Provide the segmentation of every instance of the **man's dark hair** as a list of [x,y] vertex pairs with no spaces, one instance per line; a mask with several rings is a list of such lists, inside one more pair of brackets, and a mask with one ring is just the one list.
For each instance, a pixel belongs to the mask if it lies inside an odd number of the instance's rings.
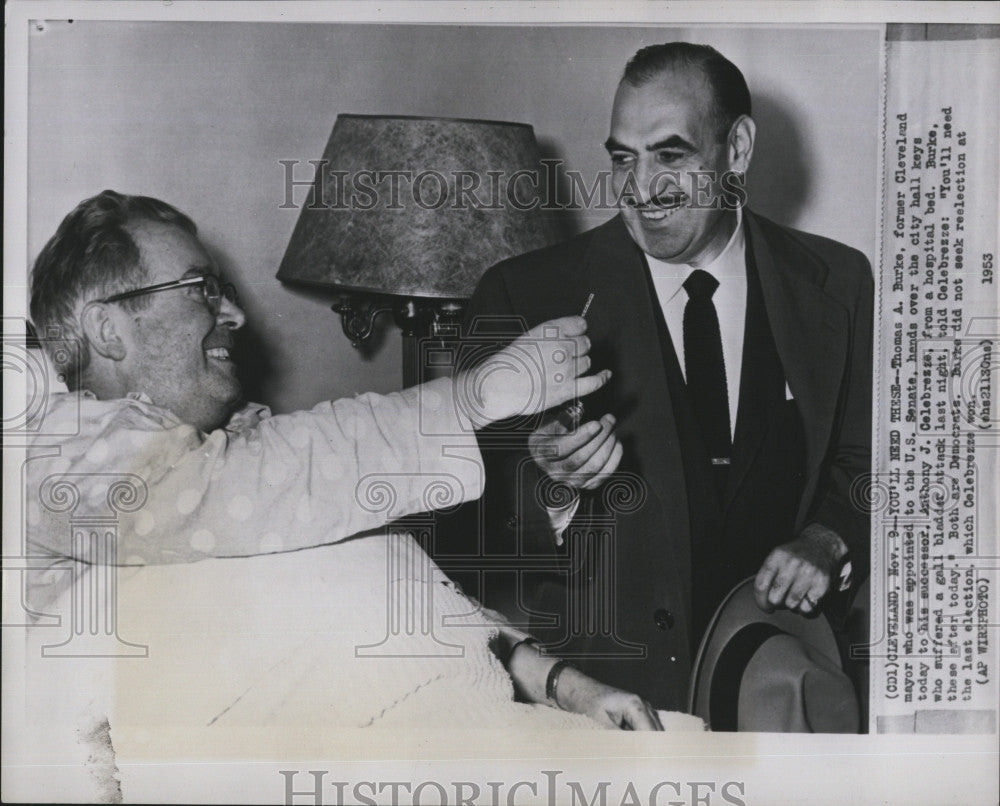
[[[139,287],[148,281],[148,272],[142,263],[140,250],[128,229],[139,221],[159,222],[177,225],[194,236],[197,230],[191,219],[170,205],[155,198],[120,194],[110,189],[82,202],[65,217],[36,259],[31,278],[30,315],[36,330],[71,390],[78,388],[77,371],[82,371],[90,361],[84,334],[80,327],[78,306],[82,303]],[[149,305],[148,297],[138,297],[121,303],[135,310]],[[64,360],[68,352],[57,350],[55,339],[60,339],[63,347],[69,347],[69,361],[56,359],[57,352]]]
[[711,88],[714,101],[711,112],[711,124],[721,142],[725,140],[733,123],[742,115],[751,115],[751,98],[744,76],[738,68],[711,46],[681,42],[671,42],[641,48],[627,63],[622,80],[636,88],[653,80],[667,70],[692,69],[700,71]]

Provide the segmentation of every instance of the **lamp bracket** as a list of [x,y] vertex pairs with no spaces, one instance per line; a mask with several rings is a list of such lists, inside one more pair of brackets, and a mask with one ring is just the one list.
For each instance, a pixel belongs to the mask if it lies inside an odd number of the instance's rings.
[[344,333],[355,348],[371,336],[376,318],[381,314],[394,312],[394,307],[388,299],[372,296],[353,294],[343,294],[332,306],[333,310],[340,315],[342,328]]
[[443,299],[415,298],[405,298],[361,292],[341,293],[337,302],[331,308],[340,315],[343,332],[356,348],[372,335],[376,318],[382,313],[390,313],[406,337],[427,335],[433,326],[434,332],[456,330],[464,307],[462,301]]

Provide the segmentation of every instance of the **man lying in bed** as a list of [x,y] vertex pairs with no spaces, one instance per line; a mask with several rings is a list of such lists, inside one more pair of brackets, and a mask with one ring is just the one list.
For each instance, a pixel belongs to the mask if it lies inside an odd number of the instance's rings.
[[[603,685],[537,648],[530,638],[482,611],[456,589],[410,537],[378,528],[404,515],[480,496],[483,472],[473,429],[531,408],[545,409],[603,386],[609,373],[583,377],[590,365],[584,321],[576,316],[547,323],[546,339],[540,327],[512,344],[491,369],[531,355],[544,379],[482,368],[475,383],[440,380],[387,396],[368,394],[273,418],[262,405],[244,405],[230,350],[245,317],[186,216],[159,200],[106,191],[73,209],[37,258],[32,278],[31,315],[39,333],[62,335],[51,352],[71,391],[49,399],[41,433],[75,433],[67,437],[38,439],[37,456],[28,462],[28,553],[51,558],[51,569],[32,575],[28,598],[36,614],[64,609],[109,576],[99,569],[120,565],[112,601],[117,607],[116,642],[149,647],[149,657],[97,664],[90,680],[75,675],[75,688],[88,689],[87,706],[119,738],[132,726],[147,737],[159,728],[284,725],[317,730],[366,725],[663,727],[657,713],[637,696]],[[112,545],[78,527],[88,516],[114,519],[118,538]]]

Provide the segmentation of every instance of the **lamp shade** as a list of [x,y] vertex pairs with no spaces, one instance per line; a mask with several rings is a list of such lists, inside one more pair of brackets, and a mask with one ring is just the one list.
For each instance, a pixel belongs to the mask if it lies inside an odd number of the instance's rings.
[[538,148],[531,125],[474,120],[339,114],[299,216],[277,276],[282,281],[368,293],[443,299],[469,298],[483,272],[496,262],[552,243],[556,237],[550,222],[538,209],[541,186]]

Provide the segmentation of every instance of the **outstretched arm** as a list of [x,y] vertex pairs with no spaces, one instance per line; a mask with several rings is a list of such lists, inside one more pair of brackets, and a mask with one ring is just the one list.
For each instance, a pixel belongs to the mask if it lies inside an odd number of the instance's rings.
[[581,316],[571,316],[544,322],[528,331],[472,369],[460,372],[455,379],[456,406],[469,417],[474,427],[478,429],[511,417],[537,414],[579,397],[585,397],[603,386],[610,378],[610,370],[604,370],[595,375],[585,376],[591,365],[589,354],[590,341],[586,334],[586,322]]
[[79,503],[75,516],[105,511],[110,477],[125,479],[138,504],[125,512],[119,532],[118,560],[136,564],[162,564],[299,549],[333,542],[408,514],[476,498],[482,493],[482,465],[473,429],[514,414],[538,412],[604,385],[609,373],[587,376],[589,343],[582,318],[572,317],[545,323],[507,346],[469,376],[438,380],[389,395],[365,394],[355,398],[322,403],[310,411],[270,417],[261,412],[235,417],[228,427],[205,434],[162,408],[140,400],[108,400],[64,394],[49,407],[52,418],[76,419],[80,426],[60,444],[61,453],[32,462],[29,469],[32,511],[29,539],[37,550],[63,557],[75,556],[64,507],[44,505],[54,481],[65,478]]

